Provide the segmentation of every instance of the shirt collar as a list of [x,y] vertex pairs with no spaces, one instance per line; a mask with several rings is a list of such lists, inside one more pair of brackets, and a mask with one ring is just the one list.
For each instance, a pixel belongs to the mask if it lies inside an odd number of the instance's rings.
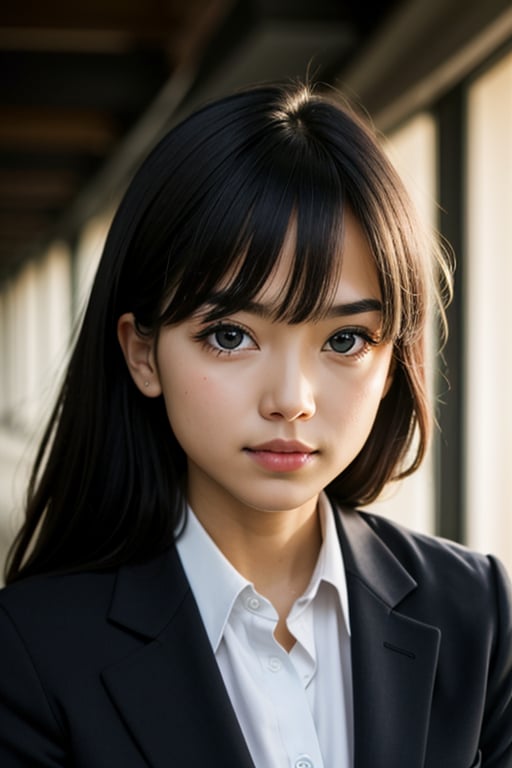
[[[216,651],[220,643],[234,604],[241,592],[247,588],[252,588],[252,584],[236,570],[219,549],[200,523],[189,506],[186,527],[176,543],[177,550],[196,601],[212,647]],[[347,586],[342,554],[330,503],[323,492],[319,499],[319,511],[323,542],[309,586],[303,596],[313,600],[322,581],[332,584],[337,591],[344,620],[349,634],[350,629]]]
[[344,620],[349,635],[351,634],[348,601],[348,594],[343,557],[337,531],[332,507],[325,493],[322,493],[319,498],[319,514],[322,536],[322,544],[312,577],[303,597],[314,599],[319,587],[322,582],[330,583],[337,591]]

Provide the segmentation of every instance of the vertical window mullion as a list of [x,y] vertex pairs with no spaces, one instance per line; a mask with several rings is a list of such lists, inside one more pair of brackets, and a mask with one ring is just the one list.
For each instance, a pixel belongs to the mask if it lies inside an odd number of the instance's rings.
[[436,510],[436,534],[463,542],[465,538],[465,518],[464,467],[465,463],[464,404],[465,396],[464,377],[465,363],[464,340],[464,316],[465,312],[463,290],[465,266],[464,239],[464,229],[466,114],[464,91],[460,86],[438,102],[436,112],[438,123],[438,198],[440,207],[439,222],[440,234],[451,246],[455,254],[457,267],[456,271],[454,298],[448,310],[449,336],[444,350],[445,372],[439,377],[438,386],[440,434],[437,439],[436,452],[437,497]]

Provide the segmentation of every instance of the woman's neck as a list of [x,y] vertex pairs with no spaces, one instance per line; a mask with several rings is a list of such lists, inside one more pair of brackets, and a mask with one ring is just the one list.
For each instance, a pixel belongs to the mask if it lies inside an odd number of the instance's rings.
[[280,618],[280,624],[285,621],[294,602],[307,588],[317,561],[322,539],[317,500],[314,499],[297,509],[271,512],[247,508],[234,504],[224,504],[219,508],[211,497],[207,504],[192,495],[189,502],[200,522],[224,555],[243,576],[254,584],[255,589],[272,603]]

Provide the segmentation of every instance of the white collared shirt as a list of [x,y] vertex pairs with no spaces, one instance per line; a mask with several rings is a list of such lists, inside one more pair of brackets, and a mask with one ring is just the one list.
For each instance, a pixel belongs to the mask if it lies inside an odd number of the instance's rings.
[[293,605],[286,623],[296,642],[288,654],[272,635],[279,617],[268,600],[256,592],[252,584],[239,573],[223,555],[189,508],[188,524],[177,543],[177,549],[196,601],[225,684],[256,768],[353,768],[353,725],[352,678],[348,597],[343,560],[331,507],[326,495],[322,493],[319,504],[322,544],[317,563],[308,587]]

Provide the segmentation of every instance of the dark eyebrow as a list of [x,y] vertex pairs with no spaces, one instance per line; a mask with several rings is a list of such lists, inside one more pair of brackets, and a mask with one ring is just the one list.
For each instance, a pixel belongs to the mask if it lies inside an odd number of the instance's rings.
[[[377,312],[382,313],[383,306],[381,301],[373,298],[366,298],[357,301],[333,305],[326,310],[322,315],[325,319],[330,318],[343,317],[371,312]],[[275,312],[271,306],[255,301],[248,301],[238,311],[248,312],[264,319],[273,319]],[[210,309],[202,315],[203,322],[207,322],[217,319],[225,313],[221,296],[211,296],[207,304]]]
[[[383,312],[383,307],[382,302],[376,299],[366,298],[357,301],[334,305],[327,310],[325,314],[325,318],[331,318],[361,314],[371,312]],[[243,310],[265,318],[272,317],[273,313],[267,305],[252,301],[249,301]]]
[[383,309],[382,302],[376,299],[367,298],[344,304],[333,305],[328,311],[326,315],[328,317],[347,316],[361,314],[371,312],[378,312],[382,313]]

